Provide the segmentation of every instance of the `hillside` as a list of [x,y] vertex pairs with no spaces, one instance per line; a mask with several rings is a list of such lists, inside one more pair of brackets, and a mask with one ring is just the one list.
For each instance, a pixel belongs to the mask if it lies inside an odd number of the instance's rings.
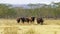
[[22,5],[18,4],[12,4],[14,5],[8,4],[0,4],[0,18],[13,18],[25,16],[25,17],[32,16],[39,17],[52,18],[60,18],[60,3],[52,3],[48,5],[46,4],[42,4],[38,3],[40,4],[20,4]]

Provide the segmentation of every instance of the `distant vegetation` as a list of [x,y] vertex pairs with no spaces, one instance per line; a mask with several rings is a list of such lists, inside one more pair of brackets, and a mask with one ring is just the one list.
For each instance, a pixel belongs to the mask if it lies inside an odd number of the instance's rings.
[[48,5],[46,4],[28,4],[27,6],[31,7],[29,8],[31,9],[26,9],[22,7],[14,7],[10,4],[0,4],[0,18],[10,18],[23,17],[21,16],[27,17],[32,16],[39,17],[52,18],[60,18],[60,2],[56,3],[52,2],[52,3]]

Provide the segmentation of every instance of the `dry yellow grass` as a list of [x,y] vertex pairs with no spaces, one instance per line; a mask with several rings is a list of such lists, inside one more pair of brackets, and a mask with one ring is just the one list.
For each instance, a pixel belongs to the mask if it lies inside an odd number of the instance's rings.
[[[25,23],[25,24],[20,23],[18,24],[15,19],[0,19],[0,34],[60,34],[60,20],[44,20],[44,25],[36,24],[36,20],[34,24],[29,24]],[[8,31],[8,32],[7,33],[7,31]]]

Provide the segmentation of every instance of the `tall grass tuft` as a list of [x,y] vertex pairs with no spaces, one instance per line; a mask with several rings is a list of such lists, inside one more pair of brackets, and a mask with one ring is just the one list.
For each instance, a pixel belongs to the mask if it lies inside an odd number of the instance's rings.
[[15,27],[5,27],[4,30],[4,34],[17,34],[17,28]]
[[29,29],[25,34],[35,34],[35,31],[33,29]]

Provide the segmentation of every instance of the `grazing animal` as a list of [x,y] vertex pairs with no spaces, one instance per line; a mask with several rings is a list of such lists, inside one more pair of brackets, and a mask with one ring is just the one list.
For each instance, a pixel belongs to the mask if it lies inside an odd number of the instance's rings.
[[19,17],[21,18],[17,18],[17,22],[18,24],[21,20],[22,23],[26,22],[29,23],[29,18],[27,17]]
[[21,22],[20,21],[20,18],[17,18],[17,23]]
[[44,21],[42,18],[37,18],[37,24],[40,24],[40,22],[42,26]]
[[20,19],[22,22],[23,24],[25,21],[25,17],[21,17]]
[[25,19],[25,22],[29,23],[29,18],[27,16]]
[[35,17],[31,17],[33,23],[35,21]]
[[29,18],[29,22],[34,22],[35,18],[36,17],[29,17],[28,20]]
[[35,18],[36,17],[29,17],[31,18],[27,17],[19,17],[21,18],[17,18],[17,22],[18,24],[21,20],[22,23],[27,22],[27,23],[32,22],[34,22]]

